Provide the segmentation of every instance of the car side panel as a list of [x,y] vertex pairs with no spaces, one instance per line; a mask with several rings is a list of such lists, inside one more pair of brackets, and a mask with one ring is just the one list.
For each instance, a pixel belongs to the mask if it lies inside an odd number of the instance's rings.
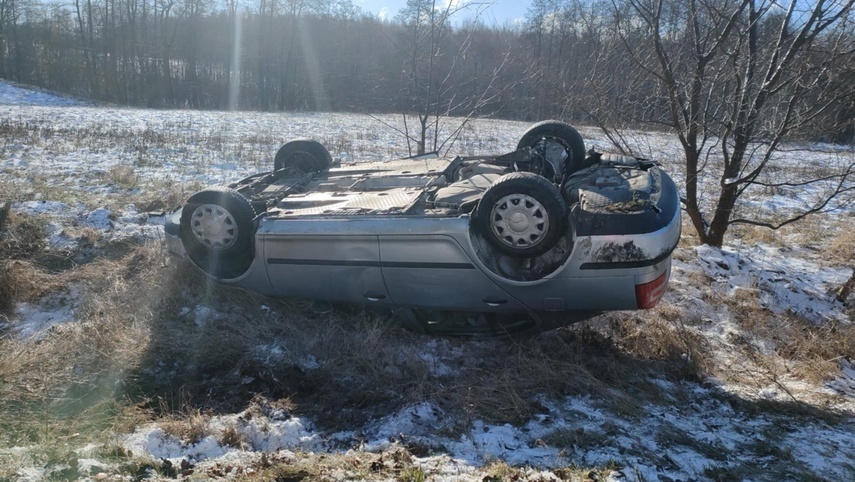
[[633,310],[638,308],[635,290],[636,285],[656,278],[662,274],[670,271],[670,258],[651,266],[629,270],[625,269],[588,271],[581,274],[577,271],[560,273],[555,277],[544,282],[535,284],[516,284],[506,286],[507,291],[534,310],[556,311],[577,310]]
[[463,309],[477,311],[525,311],[526,307],[502,289],[473,264],[458,242],[450,235],[418,235],[380,236],[380,255],[384,278],[392,297],[397,304],[416,307],[442,309]]
[[377,237],[368,235],[306,235],[281,233],[263,235],[264,254],[268,275],[277,295],[289,297],[299,297],[362,304],[391,304],[392,300],[386,288],[379,263],[379,247]]

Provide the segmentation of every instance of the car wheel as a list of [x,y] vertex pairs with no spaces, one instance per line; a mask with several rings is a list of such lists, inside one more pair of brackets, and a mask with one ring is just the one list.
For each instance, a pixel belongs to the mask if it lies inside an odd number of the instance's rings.
[[314,140],[306,139],[298,139],[284,144],[278,151],[274,160],[274,170],[290,167],[298,169],[305,173],[324,171],[330,167],[332,163],[332,159],[330,154],[326,148],[320,143]]
[[575,128],[561,121],[547,120],[533,125],[525,132],[518,144],[517,149],[529,147],[535,150],[554,168],[556,176],[560,178],[562,174],[570,174],[582,168],[586,157],[584,141]]
[[224,187],[207,189],[192,195],[183,208],[180,223],[180,236],[185,249],[190,259],[205,272],[217,278],[224,279],[236,278],[246,272],[252,262],[252,239],[254,235],[253,220],[256,214],[250,202],[237,191]]
[[566,205],[557,187],[545,178],[529,172],[517,172],[503,175],[491,185],[481,198],[472,221],[474,227],[498,251],[511,256],[528,258],[540,255],[550,250],[565,230],[566,218]]

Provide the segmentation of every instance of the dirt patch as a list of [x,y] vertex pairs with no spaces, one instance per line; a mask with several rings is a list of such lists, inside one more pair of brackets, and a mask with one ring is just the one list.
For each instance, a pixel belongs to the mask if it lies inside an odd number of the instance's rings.
[[595,254],[595,259],[599,262],[609,263],[647,260],[648,258],[644,251],[642,250],[631,241],[628,241],[622,244],[609,243],[599,248]]

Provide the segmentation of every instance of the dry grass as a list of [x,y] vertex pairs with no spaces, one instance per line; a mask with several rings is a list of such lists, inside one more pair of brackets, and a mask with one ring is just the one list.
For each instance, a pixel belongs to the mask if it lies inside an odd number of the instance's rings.
[[[837,323],[815,324],[792,314],[777,315],[760,303],[760,288],[735,289],[727,297],[713,290],[703,290],[703,300],[712,306],[725,308],[741,330],[742,335],[728,339],[729,347],[713,346],[692,327],[704,324],[686,317],[679,307],[662,303],[638,322],[622,324],[623,330],[614,340],[628,352],[640,357],[654,357],[674,360],[688,355],[700,377],[713,376],[735,383],[758,388],[775,386],[800,404],[815,395],[789,391],[789,383],[796,379],[820,386],[839,374],[839,358],[850,359],[855,355],[855,326]],[[747,225],[732,226],[732,243],[765,243],[775,246],[786,246],[796,243],[812,247],[822,253],[825,260],[832,265],[851,265],[855,251],[855,231],[849,229],[849,221],[821,216],[814,216],[776,231]],[[699,271],[693,271],[681,281],[698,286],[707,286],[710,280]],[[698,242],[691,226],[685,221],[681,246],[692,246]],[[692,262],[691,250],[683,249],[674,254],[685,262]],[[723,363],[718,352],[723,349],[739,363]]]
[[742,242],[751,245],[761,243],[772,246],[781,247],[787,245],[786,239],[787,235],[791,228],[786,227],[776,230],[760,226],[735,224],[729,228],[729,235],[740,240]]
[[[742,243],[750,245],[761,243],[776,247],[789,247],[795,244],[814,247],[822,245],[826,240],[829,224],[833,224],[827,215],[814,215],[804,218],[798,222],[786,225],[776,229],[748,224],[734,224],[729,227],[728,234],[729,243]],[[773,223],[780,223],[787,218],[781,217],[768,220]],[[758,219],[763,219],[761,215]]]
[[38,217],[21,216],[13,213],[6,217],[4,229],[0,230],[0,259],[22,260],[35,257],[43,252],[46,247],[46,222]]
[[138,212],[164,212],[175,208],[182,205],[192,193],[197,192],[205,187],[198,181],[190,183],[178,183],[165,180],[150,187],[143,196],[135,201]]
[[792,319],[787,332],[777,350],[778,354],[788,360],[797,362],[793,369],[796,375],[815,383],[822,383],[834,377],[839,371],[839,359],[855,359],[855,326],[848,324],[844,325],[833,323],[821,326],[817,326],[800,319]]
[[[815,324],[803,318],[789,314],[777,315],[759,304],[759,290],[742,289],[734,291],[734,296],[728,298],[722,297],[718,302],[729,306],[737,322],[751,340],[741,340],[742,351],[759,365],[765,367],[771,377],[782,376],[791,370],[808,381],[821,384],[839,371],[838,358],[855,358],[855,325],[834,323]],[[766,343],[772,342],[773,352],[758,349],[757,343],[752,340],[760,340]]]
[[[196,407],[189,405],[180,413],[172,414],[158,421],[158,426],[167,434],[175,437],[183,443],[190,445],[195,444],[204,438],[212,434],[208,428],[208,424],[210,417],[205,415]],[[224,438],[235,438],[232,436],[224,435]]]
[[[819,386],[836,377],[840,369],[838,360],[855,358],[855,325],[834,323],[816,324],[793,314],[777,314],[760,304],[760,288],[739,288],[725,296],[713,290],[704,291],[705,301],[711,305],[725,307],[741,330],[741,334],[728,336],[730,356],[736,355],[737,362],[731,362],[725,365],[716,362],[711,354],[701,368],[702,373],[745,386],[759,388],[774,386],[797,404],[795,406],[781,409],[813,412],[804,402],[818,401],[822,403],[831,401],[828,397],[812,393],[795,393],[788,388],[793,377]],[[832,249],[847,249],[844,242],[838,241],[849,237],[844,232],[831,243]],[[697,340],[698,346],[704,346],[708,353],[714,348],[704,344],[704,340]],[[694,280],[703,284],[710,280]],[[654,338],[662,339],[661,335],[653,335]]]
[[[0,446],[39,447],[29,456],[0,455],[0,480],[15,478],[15,466],[74,465],[79,456],[71,449],[94,441],[124,464],[120,472],[133,480],[151,469],[162,477],[175,477],[186,469],[122,452],[114,438],[151,421],[186,444],[216,433],[222,444],[239,448],[247,443],[237,426],[213,430],[208,422],[215,415],[271,406],[315,420],[326,430],[358,427],[414,403],[428,401],[445,411],[438,434],[454,437],[466,432],[475,420],[497,423],[522,423],[549,411],[542,402],[560,402],[569,396],[587,396],[619,416],[636,417],[647,403],[679,403],[689,397],[675,389],[666,395],[651,379],[698,380],[722,373],[693,313],[667,302],[647,312],[610,314],[592,322],[524,338],[504,340],[443,339],[409,334],[385,317],[346,308],[316,316],[308,303],[276,300],[214,284],[194,270],[165,264],[160,246],[109,245],[96,230],[69,230],[86,253],[58,253],[45,248],[45,221],[9,214],[0,224],[0,315],[10,319],[0,338]],[[161,211],[176,206],[203,185],[149,179],[139,173],[176,155],[189,157],[201,174],[210,171],[208,155],[194,152],[164,153],[164,149],[201,144],[220,158],[268,169],[277,138],[226,133],[198,134],[183,124],[131,133],[110,128],[59,132],[50,127],[5,122],[0,122],[4,140],[62,155],[84,147],[96,153],[107,145],[126,146],[131,156],[99,176],[117,189],[106,196],[70,189],[48,173],[0,180],[3,202],[45,199],[120,207],[133,202],[139,211]],[[747,337],[734,343],[737,355],[751,362],[753,380],[744,374],[747,383],[761,385],[791,374],[821,383],[837,370],[838,357],[853,357],[853,330],[848,326],[818,327],[792,317],[775,317],[758,304],[757,291],[748,289],[726,299],[709,291],[706,300],[735,314]],[[405,440],[382,454],[259,454],[257,462],[243,467],[220,466],[190,474],[197,478],[229,477],[259,480],[378,479],[425,480],[427,472],[412,460],[431,448],[411,446]],[[798,242],[827,249],[827,220],[817,217],[778,231],[734,225],[731,235],[745,243],[762,242],[781,246]],[[73,320],[45,331],[37,341],[16,339],[13,308],[23,301],[45,309],[64,303],[72,308]],[[554,447],[595,446],[618,432],[606,423],[602,433],[557,429],[541,442]],[[844,221],[827,251],[831,261],[851,262],[855,235]],[[661,433],[662,444],[687,446],[718,460],[719,446],[699,444],[677,429]],[[525,480],[528,474],[497,460],[483,469],[483,480]],[[357,135],[321,140],[333,149],[359,159],[366,142]],[[690,264],[698,238],[685,215],[678,256]],[[595,470],[570,468],[554,471],[565,480],[603,479],[608,467]],[[466,139],[470,148],[489,150],[495,138]],[[773,352],[758,351],[756,340],[773,340]],[[75,469],[53,474],[56,480],[79,478]],[[703,274],[695,273],[683,281],[704,286]],[[141,187],[145,195],[127,194]],[[762,446],[746,450],[762,454]]]
[[[327,454],[278,452],[262,455],[254,460],[248,460],[238,464],[226,463],[212,466],[198,467],[188,463],[178,466],[166,461],[147,461],[123,466],[121,472],[124,476],[141,478],[142,473],[148,475],[144,478],[173,479],[182,476],[192,480],[209,480],[218,479],[241,480],[307,481],[348,480],[392,480],[404,482],[424,482],[430,480],[446,480],[448,476],[447,469],[443,471],[429,463],[420,462],[403,446],[395,444],[383,452],[371,453],[352,451],[342,454]],[[500,461],[494,461],[478,472],[477,479],[486,482],[525,481],[548,481],[557,480],[578,482],[604,480],[619,466],[613,463],[594,469],[571,466],[556,469],[547,474],[542,474],[536,469],[512,467]],[[467,478],[462,472],[459,477],[474,480],[475,476]]]
[[681,234],[678,247],[688,249],[698,245],[699,243],[699,238],[689,216],[683,213],[681,220],[682,224],[681,227]]
[[847,225],[848,229],[840,229],[832,239],[826,252],[828,255],[828,261],[843,265],[849,266],[855,268],[855,231],[851,227],[851,219]]
[[[382,416],[408,404],[427,399],[456,414],[493,420],[524,421],[539,409],[532,396],[546,387],[555,394],[588,392],[596,382],[576,358],[588,358],[575,345],[579,334],[569,333],[522,341],[446,341],[451,346],[466,344],[467,356],[444,362],[456,364],[453,374],[435,375],[435,360],[424,357],[424,338],[400,330],[393,322],[361,313],[335,311],[325,320],[307,316],[306,307],[263,299],[279,313],[257,312],[262,300],[242,292],[214,290],[218,298],[232,307],[227,323],[223,318],[210,321],[195,343],[179,343],[192,336],[178,333],[173,327],[162,342],[154,341],[154,357],[169,365],[191,360],[183,369],[183,388],[197,399],[213,390],[228,391],[224,384],[240,384],[245,394],[257,393],[276,399],[287,398],[294,401],[296,409],[322,421],[330,428],[349,426]],[[252,355],[258,345],[266,344],[270,350],[269,340],[278,340],[284,354],[280,359],[264,360]],[[219,397],[219,401],[232,409],[245,407],[247,399]],[[315,360],[316,368],[302,368],[307,360]],[[226,307],[211,299],[215,311],[219,312]],[[196,372],[207,374],[211,380],[194,376]],[[154,392],[163,392],[167,387],[158,387]],[[193,332],[195,325],[186,327]]]
[[[450,422],[441,430],[452,437],[469,429],[472,420],[521,423],[544,411],[539,395],[560,399],[570,395],[592,396],[629,415],[645,400],[656,400],[658,390],[647,381],[654,372],[686,377],[685,362],[672,371],[680,337],[671,336],[655,350],[641,349],[642,324],[655,323],[640,317],[615,322],[614,326],[636,323],[635,331],[624,328],[597,330],[581,325],[522,339],[498,340],[434,339],[402,331],[393,320],[359,311],[335,310],[327,315],[313,315],[310,304],[276,300],[214,284],[193,269],[165,265],[158,245],[141,246],[120,257],[109,255],[95,233],[89,243],[99,254],[87,264],[49,271],[28,260],[15,261],[4,273],[11,288],[7,304],[53,296],[73,304],[75,322],[50,329],[38,344],[6,337],[0,343],[0,377],[7,382],[0,386],[0,434],[4,444],[50,446],[64,440],[103,442],[112,440],[111,433],[128,433],[141,424],[153,422],[187,444],[211,434],[207,423],[211,415],[241,411],[253,406],[261,395],[274,404],[287,404],[288,411],[310,416],[328,430],[358,426],[416,402],[429,401],[442,408]],[[418,481],[422,470],[407,464],[382,469],[379,473]],[[218,433],[223,443],[237,447],[244,443],[236,428]],[[44,460],[58,462],[74,458],[74,454],[45,451]],[[314,459],[315,467],[301,466],[296,473],[318,474],[328,462]],[[278,476],[293,469],[273,465],[257,470]],[[683,315],[663,307],[657,316],[666,321]],[[154,464],[159,473],[169,474],[172,468]]]
[[[206,436],[206,421],[212,413],[233,413],[247,408],[258,394],[275,401],[293,401],[293,410],[310,416],[329,428],[351,427],[387,414],[412,403],[430,400],[463,424],[447,426],[449,435],[468,429],[468,421],[524,422],[544,410],[536,396],[594,395],[616,405],[634,406],[639,401],[631,398],[650,391],[646,376],[668,366],[676,349],[644,354],[643,359],[621,351],[608,336],[583,325],[516,340],[432,340],[400,330],[394,321],[357,311],[337,310],[326,316],[312,316],[310,305],[271,299],[214,284],[192,270],[164,265],[158,247],[146,245],[115,261],[104,257],[64,272],[44,273],[55,292],[74,285],[80,294],[73,302],[76,323],[54,328],[38,345],[4,339],[1,376],[10,382],[0,387],[3,411],[18,410],[16,429],[8,425],[3,432],[10,443],[40,442],[74,433],[98,434],[117,427],[126,432],[150,419],[186,443]],[[425,342],[436,344],[429,352],[459,351],[461,355],[439,360],[425,356]],[[81,428],[81,414],[95,426]],[[12,281],[12,286],[27,287],[22,281]],[[438,372],[437,363],[451,365]]]
[[[743,244],[752,245],[761,243],[776,247],[790,247],[796,244],[822,250],[827,246],[829,239],[829,233],[835,233],[835,236],[852,236],[848,227],[852,221],[848,219],[840,219],[836,216],[820,214],[805,217],[797,222],[775,229],[747,224],[733,224],[729,226],[726,238],[726,244]],[[684,214],[680,247],[694,247],[700,243],[699,238],[688,216]],[[775,222],[782,222],[783,218],[770,221]]]
[[[187,444],[212,434],[208,422],[213,415],[249,410],[263,399],[296,414],[309,416],[327,430],[353,428],[424,400],[433,403],[446,413],[439,433],[454,437],[466,432],[475,420],[499,423],[523,423],[548,410],[541,402],[573,396],[591,397],[619,416],[636,417],[646,403],[668,403],[688,397],[674,391],[666,397],[651,379],[698,380],[719,372],[707,342],[694,327],[701,323],[683,308],[666,302],[647,312],[610,314],[595,321],[523,338],[499,340],[444,339],[415,335],[401,330],[392,319],[356,310],[337,309],[326,315],[313,315],[310,303],[276,300],[216,284],[186,266],[167,264],[157,243],[112,253],[95,232],[80,233],[95,254],[87,263],[48,269],[41,261],[44,246],[21,244],[22,234],[0,246],[22,259],[4,262],[0,275],[0,306],[8,311],[16,302],[58,299],[73,306],[74,322],[53,327],[36,343],[6,336],[0,344],[0,444],[41,446],[43,463],[74,459],[74,453],[47,449],[72,441],[77,445],[91,441],[116,446],[112,433],[128,433],[141,424],[153,422]],[[834,370],[836,356],[855,356],[852,330],[848,327],[816,327],[794,319],[774,317],[759,305],[756,290],[740,290],[732,299],[709,293],[709,302],[728,306],[747,333],[777,342],[775,359],[739,344],[769,379],[790,371],[807,378],[821,380]],[[258,462],[247,476],[318,478],[339,470],[357,477],[391,477],[401,480],[421,480],[424,471],[399,453],[401,460],[392,455],[336,456],[308,456],[295,463]],[[542,442],[554,446],[597,444],[601,434],[557,431]],[[522,476],[520,470],[498,463],[484,469],[488,481]],[[38,221],[12,216],[6,230],[11,233],[38,232]],[[239,447],[246,443],[236,426],[216,434],[224,445]],[[145,462],[164,475],[176,469],[158,463]],[[676,439],[684,435],[675,432],[662,437]],[[715,453],[718,447],[700,447]]]
[[[181,412],[182,397],[188,397],[208,411],[237,410],[245,408],[254,394],[293,401],[297,410],[319,420],[330,429],[352,426],[384,415],[417,401],[430,400],[463,420],[478,418],[495,421],[524,421],[542,409],[534,396],[545,391],[553,395],[604,393],[615,399],[614,390],[626,384],[627,373],[642,375],[654,367],[625,358],[603,336],[586,329],[561,330],[525,340],[441,340],[450,349],[462,344],[467,354],[443,361],[451,371],[436,374],[436,361],[425,356],[425,338],[401,331],[393,321],[359,312],[335,311],[326,317],[309,316],[307,306],[263,298],[240,291],[209,285],[201,279],[183,285],[183,298],[189,306],[202,302],[216,313],[200,330],[195,321],[176,316],[176,310],[155,321],[148,357],[182,375],[181,396],[158,374],[139,374],[141,396],[160,396],[167,400],[166,411]],[[276,348],[282,355],[269,359],[269,353]],[[260,305],[270,306],[271,310],[260,310]],[[467,428],[448,427],[453,431]]]
[[0,261],[0,314],[10,314],[16,302],[31,302],[35,301],[46,293],[58,290],[64,283],[30,261],[15,260]]
[[689,327],[695,321],[689,319],[682,309],[663,304],[651,311],[640,315],[629,315],[626,322],[615,325],[614,339],[619,346],[630,354],[641,359],[667,362],[672,376],[692,380],[699,380],[709,373],[714,363],[710,347],[703,336]]
[[111,185],[123,189],[135,189],[139,183],[140,179],[133,166],[132,166],[118,164],[111,167],[104,175],[104,180]]
[[[15,299],[32,290],[32,274],[38,274],[46,282],[37,284],[38,294],[71,305],[75,322],[57,325],[41,335],[38,343],[6,336],[0,342],[0,377],[5,381],[0,387],[0,406],[3,412],[14,413],[14,418],[3,417],[1,436],[12,443],[41,442],[75,433],[90,433],[108,429],[121,394],[116,391],[124,371],[133,366],[145,350],[148,327],[145,320],[151,308],[143,306],[155,290],[140,287],[158,287],[149,277],[160,264],[154,259],[160,254],[152,248],[141,248],[138,252],[121,261],[100,261],[62,272],[50,274],[33,270],[27,263],[15,262],[7,273],[12,273]],[[125,268],[134,257],[148,258],[137,273],[128,273]]]
[[58,288],[65,282],[50,275],[45,268],[46,261],[45,222],[38,218],[11,214],[6,219],[5,228],[0,230],[0,315],[10,314],[16,302],[33,301],[44,294]]

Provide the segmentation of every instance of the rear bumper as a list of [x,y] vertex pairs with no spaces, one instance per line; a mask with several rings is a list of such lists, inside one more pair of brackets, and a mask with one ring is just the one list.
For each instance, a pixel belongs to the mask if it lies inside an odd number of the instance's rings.
[[576,246],[581,250],[575,254],[580,263],[578,267],[580,272],[604,270],[631,270],[656,265],[668,259],[680,240],[682,224],[680,207],[675,201],[676,207],[672,210],[673,214],[670,220],[661,228],[651,232],[641,234],[595,235],[577,238]]

